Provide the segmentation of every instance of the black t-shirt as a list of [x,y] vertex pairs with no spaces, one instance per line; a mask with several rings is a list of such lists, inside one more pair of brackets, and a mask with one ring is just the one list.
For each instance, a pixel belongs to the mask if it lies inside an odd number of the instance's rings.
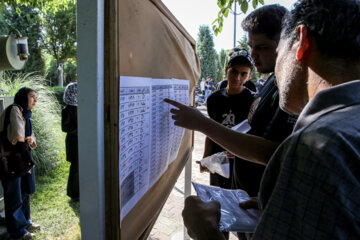
[[246,88],[244,88],[242,92],[238,94],[233,95],[229,95],[226,91],[226,89],[221,89],[217,91],[210,95],[207,101],[207,109],[209,117],[227,127],[232,127],[239,123],[248,117],[249,110],[252,103],[255,97],[255,93]]
[[[232,127],[246,119],[248,115],[250,107],[255,97],[255,93],[246,88],[239,94],[229,95],[226,91],[226,89],[221,89],[217,91],[210,95],[207,101],[207,109],[209,117],[227,127]],[[224,178],[216,174],[216,176],[211,175],[210,184],[218,186],[225,188],[230,188],[232,180],[231,181],[232,171],[232,161],[230,161],[230,168],[231,174],[230,179]],[[215,143],[213,143],[212,154],[219,152],[225,151],[223,148]]]
[[[275,84],[275,75],[271,75],[254,101],[251,107],[248,118],[251,129],[247,134],[263,137],[271,141],[282,142],[286,137],[290,135],[298,116],[288,114],[279,108],[279,95],[277,86]],[[233,166],[233,174],[232,189],[242,189],[248,192],[249,196],[257,196],[262,175],[265,168],[264,166],[253,163],[240,159],[235,159]]]

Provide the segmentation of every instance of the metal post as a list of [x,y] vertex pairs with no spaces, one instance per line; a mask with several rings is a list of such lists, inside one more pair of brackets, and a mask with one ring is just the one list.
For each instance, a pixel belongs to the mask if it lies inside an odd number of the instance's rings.
[[[191,195],[191,184],[192,166],[192,156],[190,153],[190,156],[185,165],[185,172],[184,189],[184,202],[186,198]],[[185,226],[184,227],[184,240],[190,240],[190,238],[187,233]]]
[[237,13],[236,15],[237,9],[237,0],[235,0],[234,3],[234,42],[233,46],[235,49],[236,45],[236,19]]
[[192,157],[191,154],[186,164],[185,165],[185,171],[184,194],[184,198],[186,198],[191,195],[191,186],[192,168]]
[[78,64],[77,68],[79,93],[78,96],[78,123],[79,150],[80,200],[81,238],[88,240],[106,240],[105,231],[107,226],[105,224],[105,197],[104,142],[104,6],[105,0],[77,0],[77,39],[78,37],[77,58]]

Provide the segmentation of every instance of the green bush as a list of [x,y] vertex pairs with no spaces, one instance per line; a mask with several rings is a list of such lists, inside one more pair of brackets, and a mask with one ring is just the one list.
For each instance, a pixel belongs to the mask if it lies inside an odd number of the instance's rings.
[[58,73],[57,67],[57,63],[55,59],[54,58],[50,56],[51,57],[48,57],[47,61],[46,74],[45,74],[48,84],[48,85],[53,86],[57,85],[58,83],[57,75]]
[[63,107],[66,105],[63,100],[64,90],[65,92],[65,87],[55,86],[50,88],[53,92],[59,104]]
[[38,175],[44,175],[59,164],[61,157],[60,152],[64,150],[64,135],[61,130],[60,120],[61,122],[60,113],[61,108],[52,90],[45,86],[45,81],[42,77],[29,74],[18,75],[15,79],[10,79],[6,74],[0,82],[0,88],[2,91],[6,91],[8,96],[14,96],[15,94],[20,88],[25,86],[36,90],[38,94],[38,99],[36,107],[33,109],[32,120],[33,128],[37,141],[37,148],[32,151],[33,153],[34,161],[36,165],[36,171]]
[[[49,86],[57,86],[58,84],[58,67],[57,62],[52,56],[48,56],[47,60],[46,73],[45,75]],[[64,85],[65,87],[68,83],[77,81],[77,76],[76,72],[77,70],[76,59],[69,59],[64,63],[63,67]]]

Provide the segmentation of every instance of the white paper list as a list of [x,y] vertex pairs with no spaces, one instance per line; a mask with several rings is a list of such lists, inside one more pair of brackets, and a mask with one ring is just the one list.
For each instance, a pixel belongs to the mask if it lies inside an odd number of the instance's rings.
[[169,159],[169,152],[171,132],[170,119],[169,111],[170,109],[170,105],[164,102],[164,98],[171,98],[173,94],[173,86],[169,84],[169,80],[161,79],[152,79],[152,92],[151,99],[152,97],[151,120],[151,152],[150,175],[150,185],[152,186],[164,172],[167,168]]
[[184,104],[188,105],[189,101],[189,81],[173,79],[157,79],[120,76],[120,83],[119,112],[119,172],[120,207],[120,222],[143,196],[149,188],[151,188],[167,169],[169,164],[176,158],[184,132],[183,128],[175,127],[171,118],[170,111],[171,106],[163,101],[166,98],[173,99]]
[[[172,99],[185,105],[189,105],[189,86],[190,85],[182,83],[184,82],[183,80],[173,79],[173,82],[174,96]],[[182,137],[184,134],[184,128],[174,126],[174,120],[171,119],[171,124],[173,132],[172,133],[172,141],[170,152],[170,163],[174,161],[175,160],[179,150],[181,141],[182,141]]]
[[144,194],[147,190],[148,186],[149,153],[150,149],[150,125],[149,121],[151,116],[150,109],[150,92],[149,79],[139,79],[135,82],[125,81],[120,81],[120,91],[119,132],[119,156],[120,160],[119,162],[120,198],[121,215],[123,216],[127,214]]

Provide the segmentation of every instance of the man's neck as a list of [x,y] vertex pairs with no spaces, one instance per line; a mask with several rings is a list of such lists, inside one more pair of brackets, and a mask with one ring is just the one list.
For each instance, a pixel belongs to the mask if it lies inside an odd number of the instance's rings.
[[333,63],[331,70],[324,64],[326,66],[320,65],[316,72],[311,69],[308,72],[308,95],[310,100],[319,92],[325,89],[341,84],[355,80],[360,79],[360,64],[354,64],[343,67],[337,66]]

